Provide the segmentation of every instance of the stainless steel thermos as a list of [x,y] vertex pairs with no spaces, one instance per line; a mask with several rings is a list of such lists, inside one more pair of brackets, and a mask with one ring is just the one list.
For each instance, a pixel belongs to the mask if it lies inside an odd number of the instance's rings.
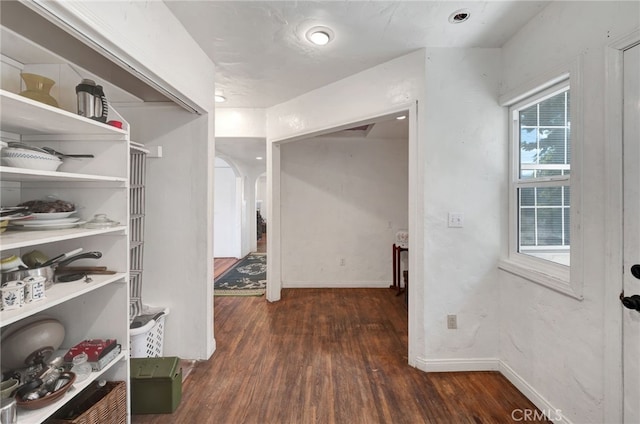
[[76,86],[77,100],[78,114],[101,122],[106,122],[108,113],[108,105],[102,86],[96,84],[93,80],[87,79],[83,79],[81,83]]

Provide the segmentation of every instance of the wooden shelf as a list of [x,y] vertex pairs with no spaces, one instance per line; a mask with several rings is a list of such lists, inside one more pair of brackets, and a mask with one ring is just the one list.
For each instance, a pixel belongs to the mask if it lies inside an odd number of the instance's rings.
[[35,314],[46,310],[52,307],[78,297],[107,285],[115,283],[123,283],[126,281],[127,273],[119,273],[111,275],[90,275],[92,282],[88,283],[81,281],[65,283],[56,283],[46,291],[46,299],[40,301],[28,303],[19,309],[0,312],[0,326],[3,327]]
[[0,235],[0,251],[26,247],[47,243],[105,234],[126,232],[127,226],[119,226],[105,229],[96,229],[76,228],[56,230],[38,230],[34,231],[18,230],[8,230]]
[[62,109],[47,105],[4,90],[0,90],[0,128],[4,131],[24,135],[65,135],[72,134],[95,135],[111,135],[122,138],[127,136],[127,131],[66,111]]

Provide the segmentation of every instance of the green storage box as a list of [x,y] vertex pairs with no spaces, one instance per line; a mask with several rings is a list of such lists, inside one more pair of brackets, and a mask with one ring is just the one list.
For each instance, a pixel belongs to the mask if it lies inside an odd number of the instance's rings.
[[154,414],[173,413],[180,404],[182,392],[182,370],[179,365],[180,359],[176,357],[159,357],[155,358],[130,358],[131,382],[131,408],[132,414]]

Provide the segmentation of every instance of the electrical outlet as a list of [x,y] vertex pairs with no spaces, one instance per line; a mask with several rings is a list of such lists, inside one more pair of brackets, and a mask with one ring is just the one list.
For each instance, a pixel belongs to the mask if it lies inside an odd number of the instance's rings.
[[340,266],[344,266],[346,265],[346,261],[345,258],[341,258],[340,261]]
[[449,212],[448,217],[448,227],[453,228],[462,228],[464,225],[464,214],[460,213]]
[[455,315],[447,315],[447,328],[450,329],[457,329],[457,316]]

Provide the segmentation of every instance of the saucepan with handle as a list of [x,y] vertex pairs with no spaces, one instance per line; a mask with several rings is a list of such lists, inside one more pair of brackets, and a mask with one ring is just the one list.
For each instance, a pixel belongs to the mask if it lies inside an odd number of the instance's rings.
[[30,277],[45,277],[45,287],[48,288],[55,282],[55,269],[60,266],[65,266],[75,261],[82,259],[98,259],[102,257],[102,253],[98,251],[88,252],[86,253],[74,254],[79,251],[77,249],[62,255],[61,255],[46,262],[42,266],[32,268],[7,272],[3,272],[1,275],[1,281],[3,284],[8,281],[21,280]]

